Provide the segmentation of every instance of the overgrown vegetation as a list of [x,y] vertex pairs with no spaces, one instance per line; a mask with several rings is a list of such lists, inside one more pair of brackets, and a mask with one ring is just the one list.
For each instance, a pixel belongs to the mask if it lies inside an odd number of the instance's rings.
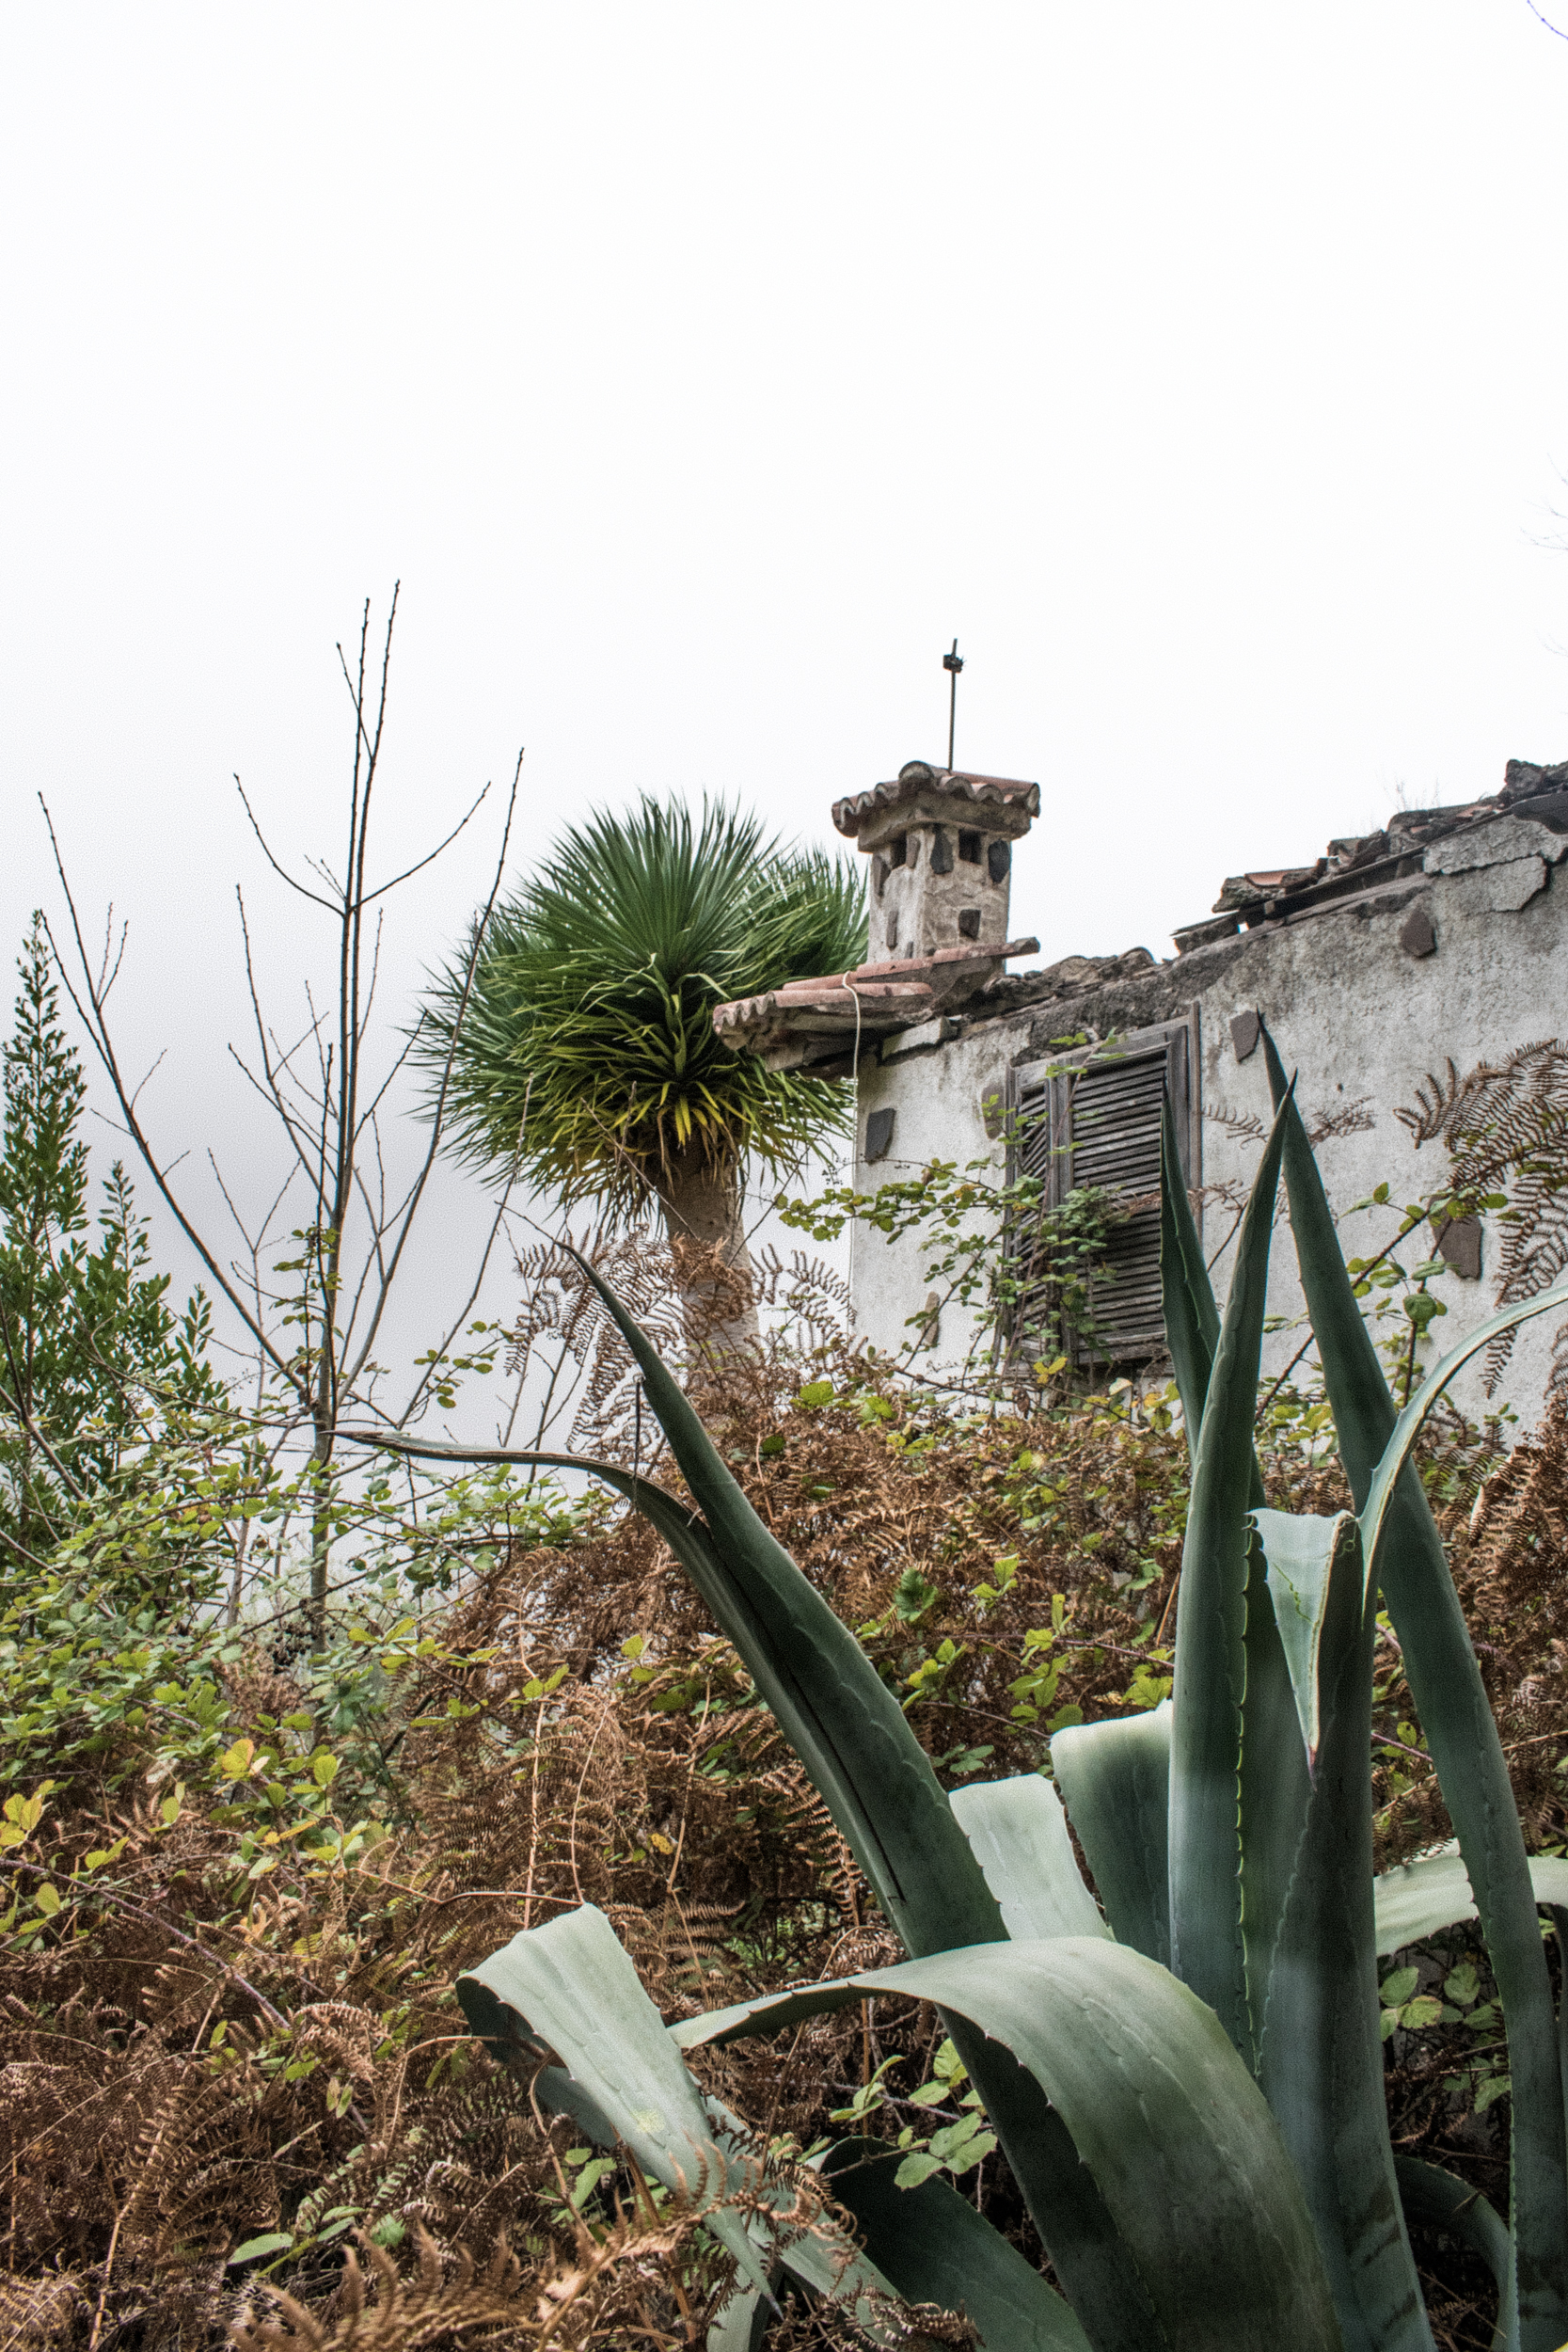
[[[894,1957],[896,1947],[796,1761],[658,1541],[633,1517],[505,1526],[483,1486],[448,1497],[454,1527],[493,1530],[493,1565],[462,1546],[419,1555],[454,1588],[411,1608],[368,1585],[319,1658],[277,1626],[215,1626],[198,1583],[139,1628],[148,1536],[109,1530],[12,1613],[5,1738],[13,1772],[5,1860],[15,1896],[0,1971],[6,2009],[15,2319],[61,2343],[215,2343],[264,2280],[342,2324],[341,2249],[360,2230],[407,2273],[422,2228],[446,2265],[420,2327],[456,2326],[464,2251],[483,2271],[503,2233],[526,2277],[473,2325],[532,2327],[540,2296],[565,2285],[558,2341],[700,2340],[722,2268],[693,2217],[644,2205],[642,2185],[556,2124],[461,2035],[452,1980],[513,1932],[589,1899],[608,1913],[670,2016]],[[1037,1765],[1053,1727],[1145,1708],[1165,1689],[1188,1473],[1168,1402],[1067,1398],[1026,1420],[959,1418],[822,1345],[804,1364],[784,1349],[708,1401],[746,1491],[870,1651],[948,1785]],[[1450,1424],[1426,1471],[1488,1641],[1481,1655],[1532,1833],[1549,1846],[1564,1833],[1553,1645],[1560,1639],[1568,1431],[1504,1466],[1486,1439]],[[858,2122],[927,2146],[1026,2248],[1030,2227],[995,2153],[982,2145],[931,2011],[909,2005],[810,2023],[781,2079],[748,2046],[707,2061],[712,2088],[801,2148]],[[1411,2141],[1497,2193],[1507,2174],[1483,1962],[1461,1937],[1446,1972],[1478,1971],[1469,2010],[1410,1992],[1390,2053],[1396,2110]],[[1380,1845],[1393,1858],[1447,1831],[1393,1644],[1379,1650]],[[1309,1412],[1263,1433],[1270,1501],[1323,1509],[1341,1500],[1337,1470]],[[203,1543],[234,1549],[248,1494],[209,1495]],[[148,1518],[174,1532],[198,1498],[171,1487]],[[1484,2294],[1448,2260],[1445,2292],[1455,2308]]]
[[[454,1979],[515,1933],[592,1901],[605,1911],[668,2019],[891,1962],[897,1942],[746,1670],[643,1520],[499,1468],[403,1467],[327,1489],[279,1443],[279,1418],[236,1408],[207,1369],[201,1303],[177,1316],[120,1188],[94,1233],[76,1125],[81,1093],[35,938],[7,1072],[3,1588],[0,1594],[0,1972],[6,2333],[16,2343],[76,2347],[470,2343],[702,2344],[732,2287],[695,2181],[684,2196],[546,2113],[466,2035]],[[660,1326],[747,1496],[870,1656],[948,1788],[1040,1768],[1054,1731],[1144,1711],[1167,1692],[1190,1471],[1174,1390],[1073,1391],[1058,1370],[981,1407],[864,1360],[805,1261],[772,1269],[783,1315],[762,1355],[719,1376],[673,1307]],[[1532,1849],[1561,1849],[1568,1424],[1560,1412],[1509,1456],[1498,1433],[1441,1417],[1422,1456]],[[706,2088],[753,2122],[776,2159],[862,2131],[968,2198],[1034,2261],[1041,2249],[958,2054],[931,2007],[912,1999],[808,2019],[772,2054],[754,2042],[697,2057]],[[1509,2075],[1485,1951],[1464,1928],[1385,1963],[1387,2086],[1396,2137],[1507,2207]],[[585,1378],[574,1440],[677,1489],[632,1377],[569,1260],[543,1250],[529,1266],[517,1361],[552,1341]],[[1396,1639],[1379,1623],[1372,1750],[1379,1867],[1426,1848],[1450,1830]],[[1272,1506],[1325,1513],[1348,1502],[1326,1405],[1306,1379],[1259,1398],[1259,1454]],[[1487,2343],[1492,2287],[1474,2258],[1434,2225],[1415,2234],[1439,2343]],[[791,2305],[768,2343],[967,2340],[949,2317],[825,2303]],[[616,1279],[669,1299],[673,1276],[646,1244],[621,1243]],[[320,1623],[304,1606],[325,1506],[337,1574]]]

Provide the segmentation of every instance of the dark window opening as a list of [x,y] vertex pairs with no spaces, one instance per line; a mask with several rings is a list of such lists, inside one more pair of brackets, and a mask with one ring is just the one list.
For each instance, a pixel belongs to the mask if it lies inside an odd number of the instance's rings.
[[895,1115],[895,1108],[890,1107],[872,1110],[867,1117],[865,1134],[864,1159],[868,1164],[879,1162],[886,1157],[891,1146]]
[[977,829],[960,829],[958,833],[958,856],[961,862],[978,865],[982,860],[981,834]]
[[1006,879],[1010,869],[1010,843],[1005,839],[991,839],[987,853],[987,865],[990,877],[993,883],[1000,883]]
[[961,937],[968,940],[978,940],[980,930],[981,911],[977,908],[968,908],[959,911],[958,917],[958,930]]
[[908,851],[908,834],[900,834],[894,839],[890,846],[889,860],[890,866],[898,867],[905,865]]

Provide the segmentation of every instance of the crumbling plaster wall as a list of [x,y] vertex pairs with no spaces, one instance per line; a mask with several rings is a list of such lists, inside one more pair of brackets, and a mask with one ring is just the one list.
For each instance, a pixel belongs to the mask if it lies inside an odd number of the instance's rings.
[[[1049,1057],[1065,1035],[1110,1036],[1177,1018],[1196,1004],[1201,1041],[1203,1237],[1223,1303],[1234,1243],[1235,1207],[1252,1180],[1271,1107],[1261,1048],[1239,1060],[1230,1026],[1233,1016],[1256,1008],[1275,1034],[1310,1128],[1327,1128],[1317,1152],[1348,1254],[1370,1255],[1393,1236],[1392,1211],[1351,1213],[1351,1204],[1386,1180],[1396,1203],[1438,1186],[1448,1165],[1441,1144],[1418,1147],[1395,1113],[1451,1057],[1461,1073],[1533,1041],[1568,1035],[1568,838],[1507,816],[1428,852],[1428,871],[1338,908],[1260,927],[1077,993],[1045,993],[1051,976],[1014,975],[996,991],[997,1008],[883,1041],[880,1061],[862,1068],[855,1181],[859,1189],[914,1174],[932,1158],[1003,1166],[1003,1145],[986,1133],[983,1103],[1014,1065]],[[851,1267],[858,1327],[878,1349],[902,1351],[928,1289],[918,1238],[889,1245],[879,1232],[857,1229]],[[1448,1272],[1433,1287],[1446,1305],[1424,1359],[1446,1350],[1495,1308],[1499,1235],[1487,1218],[1479,1282]],[[1538,1417],[1558,1319],[1548,1314],[1525,1327],[1496,1399],[1511,1403],[1528,1426]],[[923,1364],[958,1366],[974,1336],[974,1318],[949,1307]],[[1293,1318],[1302,1307],[1289,1235],[1282,1226],[1273,1263],[1273,1310]],[[863,1160],[867,1112],[895,1111],[888,1157],[874,1165]],[[1275,1333],[1265,1343],[1265,1372],[1282,1371],[1306,1333]],[[1455,1399],[1473,1413],[1487,1406],[1479,1361],[1455,1383]],[[1422,914],[1436,942],[1433,952],[1415,956],[1402,940],[1420,942]],[[1430,1255],[1430,1241],[1412,1234],[1403,1263]]]

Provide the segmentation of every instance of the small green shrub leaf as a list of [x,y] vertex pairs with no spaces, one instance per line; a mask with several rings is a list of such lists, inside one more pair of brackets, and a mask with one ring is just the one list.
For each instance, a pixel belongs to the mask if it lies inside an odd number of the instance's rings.
[[227,2267],[285,2251],[292,2248],[294,2242],[292,2233],[275,2232],[262,2234],[245,2242],[229,2256]]

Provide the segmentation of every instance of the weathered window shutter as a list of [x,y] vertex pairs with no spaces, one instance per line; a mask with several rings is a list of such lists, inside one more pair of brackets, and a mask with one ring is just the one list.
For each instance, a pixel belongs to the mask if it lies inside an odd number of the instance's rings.
[[[1196,1008],[1185,1020],[1125,1035],[1108,1048],[1097,1048],[1015,1069],[1012,1087],[1013,1174],[1040,1176],[1048,1207],[1057,1207],[1072,1189],[1102,1185],[1134,1205],[1132,1216],[1113,1229],[1102,1259],[1104,1275],[1091,1285],[1091,1336],[1074,1338],[1070,1354],[1079,1365],[1136,1364],[1164,1352],[1160,1278],[1161,1107],[1168,1090],[1181,1160],[1189,1187],[1197,1184],[1200,1118],[1193,1094],[1197,1057]],[[1013,1311],[1009,1355],[1017,1359],[1051,1343],[1053,1283],[1037,1242],[1021,1223],[1010,1244],[1021,1293]]]

